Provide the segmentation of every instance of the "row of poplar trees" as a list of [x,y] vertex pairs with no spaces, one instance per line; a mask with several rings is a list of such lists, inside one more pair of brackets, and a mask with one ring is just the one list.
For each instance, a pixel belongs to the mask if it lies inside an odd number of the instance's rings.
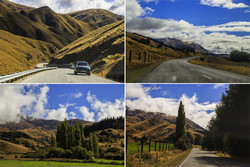
[[57,147],[59,147],[65,149],[70,149],[73,147],[81,146],[82,147],[87,149],[88,150],[93,152],[96,157],[99,155],[99,151],[98,138],[96,134],[97,133],[90,133],[89,136],[88,140],[85,138],[83,125],[79,122],[75,122],[77,123],[75,125],[71,124],[70,125],[66,119],[65,120],[65,121],[59,123],[57,127],[56,137],[56,141]]

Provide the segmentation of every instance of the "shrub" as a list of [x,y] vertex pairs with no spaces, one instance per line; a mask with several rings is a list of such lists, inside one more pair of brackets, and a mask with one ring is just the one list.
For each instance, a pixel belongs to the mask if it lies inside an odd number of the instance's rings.
[[63,158],[65,154],[65,153],[64,149],[60,148],[54,148],[50,149],[50,150],[48,154],[48,157],[53,158]]
[[27,153],[29,154],[25,154],[21,155],[21,158],[44,158],[44,154],[38,153]]
[[72,154],[72,151],[67,149],[66,151],[65,149],[64,157],[67,158],[71,158]]
[[176,141],[175,146],[176,148],[184,150],[187,150],[190,146],[191,145],[189,139],[187,137],[183,136],[181,137]]
[[110,148],[105,152],[109,152],[114,153],[120,152],[120,149],[116,147],[112,147]]
[[86,150],[87,149],[80,147],[82,146],[76,146],[78,147],[73,147],[72,150],[72,158],[79,159],[93,160],[93,155],[91,155],[91,153]]

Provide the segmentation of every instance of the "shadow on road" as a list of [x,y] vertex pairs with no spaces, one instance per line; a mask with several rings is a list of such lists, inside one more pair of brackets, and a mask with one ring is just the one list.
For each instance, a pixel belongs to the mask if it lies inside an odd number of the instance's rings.
[[[240,163],[242,162],[235,161],[229,158],[219,157],[205,156],[201,156],[199,157],[195,157],[195,160],[198,161],[199,164],[203,164],[205,165],[218,167],[225,166],[244,167],[249,167],[249,165],[245,163]],[[204,153],[197,153],[200,154],[206,154]]]
[[79,76],[77,75],[82,76],[89,76],[83,73],[80,73],[76,75],[77,74],[71,73],[66,73],[66,75],[70,75]]

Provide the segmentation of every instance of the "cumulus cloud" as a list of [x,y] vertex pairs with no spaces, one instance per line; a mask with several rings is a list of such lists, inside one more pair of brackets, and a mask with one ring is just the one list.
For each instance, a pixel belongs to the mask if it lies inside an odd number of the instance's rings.
[[95,113],[94,112],[90,112],[88,108],[84,106],[78,108],[83,117],[84,120],[89,121],[90,121],[94,122],[95,120],[94,119]]
[[89,9],[94,8],[99,8],[109,10],[112,12],[119,14],[124,14],[124,0],[111,0],[113,1],[107,0],[10,0],[13,2],[18,3],[29,6],[35,7],[48,6],[53,10],[59,13],[67,13],[76,11]]
[[240,8],[245,8],[249,7],[249,6],[243,3],[234,3],[233,0],[201,0],[200,3],[200,4],[209,6],[214,7],[221,7],[229,9]]
[[68,119],[69,117],[68,113],[67,112],[67,107],[69,106],[65,105],[59,104],[59,108],[57,109],[53,109],[48,111],[48,115],[47,115],[46,119],[52,119],[62,121],[65,119]]
[[[131,99],[127,98],[126,103],[127,106],[132,109],[139,109],[148,112],[160,112],[164,113],[168,115],[172,115],[177,116],[178,113],[179,101],[182,101],[185,106],[184,110],[185,108],[186,117],[192,120],[204,128],[206,128],[208,122],[215,114],[214,110],[216,106],[217,102],[210,102],[208,101],[203,103],[199,103],[198,100],[197,95],[195,94],[191,97],[186,96],[188,95],[183,94],[179,99],[167,98],[158,97],[154,98],[149,95],[145,92],[144,95],[139,97],[135,99]],[[134,86],[129,85],[131,86],[127,87],[126,91],[129,91],[129,89]]]
[[87,95],[87,100],[91,105],[91,109],[95,111],[96,112],[97,120],[99,121],[105,118],[114,117],[124,116],[124,100],[118,99],[115,100],[115,102],[106,101],[97,99],[96,95],[92,95],[90,91],[89,91]]
[[6,85],[2,84],[0,87],[0,123],[11,122],[19,122],[20,118],[20,115],[25,115],[29,114],[36,118],[42,118],[45,114],[46,116],[47,111],[44,107],[47,103],[47,94],[49,90],[50,89],[46,86],[42,86],[40,87],[36,85]]
[[229,53],[234,50],[241,50],[241,48],[246,52],[250,52],[250,36],[248,35],[243,36],[231,35],[228,33],[233,32],[237,32],[250,33],[250,22],[242,21],[229,22],[224,24],[208,26],[196,26],[184,20],[165,19],[161,19],[150,17],[146,14],[145,9],[142,8],[137,0],[128,0],[126,11],[127,11],[127,24],[126,24],[128,32],[134,32],[142,35],[147,36],[154,38],[175,38],[183,41],[190,42],[195,42],[199,44],[211,52],[220,54]]

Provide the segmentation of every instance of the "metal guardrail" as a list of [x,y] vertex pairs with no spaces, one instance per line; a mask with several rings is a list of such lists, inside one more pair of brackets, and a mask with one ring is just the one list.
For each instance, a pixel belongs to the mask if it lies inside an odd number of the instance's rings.
[[51,67],[47,68],[41,68],[25,71],[21,72],[8,75],[0,76],[0,83],[10,83],[15,81],[26,76],[39,72],[49,70],[57,69],[57,67]]

